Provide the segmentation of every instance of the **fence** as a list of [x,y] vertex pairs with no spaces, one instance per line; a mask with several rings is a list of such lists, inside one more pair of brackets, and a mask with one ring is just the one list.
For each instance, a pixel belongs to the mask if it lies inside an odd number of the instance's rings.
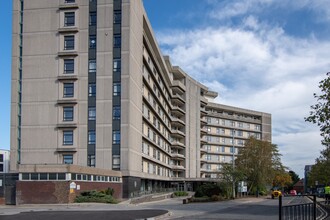
[[323,202],[318,202],[315,195],[311,196],[297,196],[295,197],[300,198],[300,203],[298,204],[287,205],[283,205],[283,199],[281,195],[279,198],[279,219],[282,220],[330,220],[330,207]]

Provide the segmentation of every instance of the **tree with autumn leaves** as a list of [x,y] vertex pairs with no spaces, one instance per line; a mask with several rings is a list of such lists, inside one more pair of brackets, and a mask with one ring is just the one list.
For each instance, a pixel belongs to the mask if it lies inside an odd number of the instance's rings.
[[271,143],[267,141],[258,140],[252,137],[245,142],[245,147],[240,150],[240,152],[235,161],[236,172],[239,173],[248,184],[248,191],[249,193],[258,191],[262,190],[266,190],[267,185],[268,186],[285,187],[292,184],[292,179],[289,173],[286,171],[287,169],[281,162],[281,155],[278,150],[277,145]]

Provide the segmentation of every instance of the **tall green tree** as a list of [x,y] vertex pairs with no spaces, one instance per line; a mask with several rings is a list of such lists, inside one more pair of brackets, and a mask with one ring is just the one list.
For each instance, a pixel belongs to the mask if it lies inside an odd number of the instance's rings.
[[295,184],[300,180],[299,175],[294,172],[295,171],[290,170],[289,173],[290,177],[291,176],[293,186]]
[[320,129],[321,135],[323,138],[322,142],[325,146],[329,147],[330,141],[330,72],[327,72],[327,77],[323,80],[319,82],[319,87],[321,90],[321,94],[319,95],[315,93],[314,94],[314,98],[318,99],[316,104],[311,106],[310,116],[305,118],[306,122],[307,121],[318,125]]
[[310,116],[305,118],[305,121],[313,123],[318,125],[320,129],[320,134],[323,138],[322,143],[325,147],[325,149],[321,151],[320,157],[316,159],[316,164],[312,168],[311,172],[309,175],[309,184],[310,186],[314,185],[315,181],[317,181],[321,184],[325,184],[329,183],[330,179],[330,168],[329,170],[330,164],[330,72],[328,72],[325,79],[319,82],[319,87],[321,91],[320,95],[314,93],[314,97],[317,99],[317,103],[311,106]]
[[252,189],[263,189],[267,186],[271,186],[275,177],[276,173],[285,169],[281,162],[279,152],[277,146],[267,141],[261,141],[252,137],[245,142],[245,147],[241,149],[239,154],[235,162],[236,167],[240,172],[244,174],[245,179],[248,183],[249,188],[248,190],[250,193]]

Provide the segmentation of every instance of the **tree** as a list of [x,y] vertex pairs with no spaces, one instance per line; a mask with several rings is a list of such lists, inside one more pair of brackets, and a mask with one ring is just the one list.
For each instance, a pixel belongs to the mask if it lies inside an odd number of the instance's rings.
[[322,142],[325,146],[329,147],[330,139],[330,72],[327,73],[327,78],[319,82],[319,87],[321,90],[322,94],[318,96],[315,92],[313,97],[317,99],[317,103],[316,104],[311,106],[312,111],[310,111],[310,116],[306,118],[305,117],[305,121],[311,122],[318,125],[320,129],[321,135],[323,138]]
[[279,154],[277,146],[267,141],[261,141],[252,137],[245,142],[245,147],[241,149],[239,154],[235,162],[237,169],[244,174],[244,175],[249,187],[248,192],[251,192],[254,188],[254,190],[263,189],[267,186],[272,185],[276,172],[282,171],[286,168],[282,164],[280,158],[281,155]]
[[273,187],[287,188],[287,187],[291,186],[293,182],[291,177],[289,173],[284,171],[277,171],[276,173],[275,171],[275,176],[273,182]]
[[221,185],[224,190],[224,196],[228,197],[233,196],[233,184],[236,188],[236,183],[244,178],[243,173],[239,170],[235,168],[234,168],[232,164],[223,164],[222,169],[222,171],[219,177],[222,181],[221,180]]
[[319,87],[321,90],[321,96],[314,93],[314,97],[317,99],[317,103],[311,106],[312,111],[310,113],[309,117],[305,118],[305,121],[314,123],[318,125],[320,129],[320,134],[323,138],[322,143],[325,147],[325,149],[321,151],[320,157],[316,159],[316,163],[313,167],[310,173],[309,178],[309,185],[314,185],[315,181],[318,181],[321,185],[321,183],[326,184],[330,181],[330,169],[329,171],[330,164],[330,72],[328,72],[326,78],[319,83]]
[[291,177],[292,181],[292,185],[296,184],[300,179],[298,174],[296,174],[293,170],[292,172],[290,169],[289,174]]

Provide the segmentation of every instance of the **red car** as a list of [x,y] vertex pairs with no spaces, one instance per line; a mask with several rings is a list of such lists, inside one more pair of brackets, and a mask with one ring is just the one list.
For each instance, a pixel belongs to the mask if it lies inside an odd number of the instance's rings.
[[294,196],[298,195],[297,194],[296,190],[290,190],[289,195]]

